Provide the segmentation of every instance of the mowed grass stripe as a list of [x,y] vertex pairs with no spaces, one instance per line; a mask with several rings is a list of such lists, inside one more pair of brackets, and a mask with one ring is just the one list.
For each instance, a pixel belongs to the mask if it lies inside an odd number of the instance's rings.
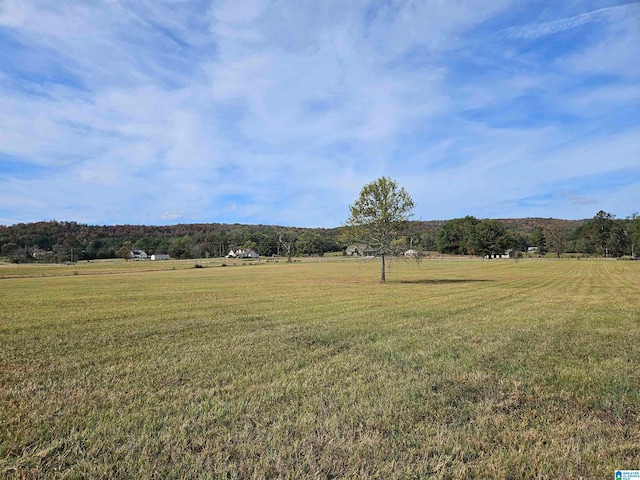
[[0,474],[9,476],[62,477],[149,477],[256,478],[343,477],[382,478],[433,477],[554,478],[561,477],[606,478],[616,468],[632,467],[640,456],[639,350],[638,270],[634,262],[570,261],[422,262],[393,262],[387,285],[378,283],[378,262],[279,263],[194,269],[176,261],[176,270],[141,272],[135,264],[127,273],[103,275],[95,268],[91,276],[8,278],[2,280],[0,324]]

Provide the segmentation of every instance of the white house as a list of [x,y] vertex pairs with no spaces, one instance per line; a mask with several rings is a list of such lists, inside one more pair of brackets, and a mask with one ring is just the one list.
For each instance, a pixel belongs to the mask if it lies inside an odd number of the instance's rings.
[[134,258],[143,259],[147,259],[148,257],[148,255],[142,250],[133,250],[131,253],[131,257]]
[[227,256],[227,258],[242,258],[244,259],[259,258],[259,255],[255,250],[251,249],[240,249],[233,251],[232,249]]
[[151,256],[151,260],[170,260],[170,255],[166,254],[152,254]]

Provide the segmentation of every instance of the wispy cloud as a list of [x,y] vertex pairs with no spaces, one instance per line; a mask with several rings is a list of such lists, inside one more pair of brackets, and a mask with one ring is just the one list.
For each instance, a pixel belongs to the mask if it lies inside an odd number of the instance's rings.
[[568,17],[546,22],[528,24],[519,26],[509,27],[497,32],[497,35],[501,35],[515,39],[519,39],[534,40],[545,36],[572,29],[591,22],[602,21],[606,21],[610,22],[622,19],[628,15],[637,16],[640,12],[640,4],[636,2],[626,4],[602,8]]
[[[418,218],[448,218],[461,215],[586,217],[598,206],[622,216],[637,208],[638,195],[633,182],[618,184],[608,172],[626,171],[632,181],[640,174],[632,168],[638,157],[640,70],[632,56],[640,39],[638,5],[597,1],[586,11],[571,3],[540,9],[538,3],[491,0],[478,9],[476,1],[435,2],[374,0],[310,2],[254,0],[135,1],[105,0],[89,4],[76,0],[4,0],[0,12],[0,224],[55,218],[97,223],[165,223],[198,221],[272,223],[306,226],[339,226],[363,184],[383,174],[397,178],[416,197]],[[583,175],[599,175],[612,185],[608,191],[580,181]]]

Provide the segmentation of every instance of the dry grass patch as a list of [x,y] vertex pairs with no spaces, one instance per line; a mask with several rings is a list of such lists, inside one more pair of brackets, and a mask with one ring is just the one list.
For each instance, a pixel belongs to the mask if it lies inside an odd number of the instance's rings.
[[639,266],[632,262],[576,261],[498,262],[424,262],[419,270],[414,263],[393,262],[387,285],[377,283],[378,263],[355,262],[276,264],[198,269],[176,262],[176,270],[136,271],[137,265],[121,273],[95,268],[90,275],[39,277],[0,279],[0,475],[8,477],[197,478],[559,478],[608,478],[616,468],[638,468],[640,456],[640,350]]

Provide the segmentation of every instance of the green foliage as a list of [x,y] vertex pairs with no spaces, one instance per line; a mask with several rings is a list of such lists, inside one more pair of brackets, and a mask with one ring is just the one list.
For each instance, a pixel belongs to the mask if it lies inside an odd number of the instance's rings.
[[246,249],[253,249],[263,256],[271,256],[277,253],[277,241],[275,231],[272,229],[258,229],[254,230],[252,229],[244,233],[243,242],[240,246]]
[[[321,236],[326,249],[335,250],[340,248],[337,243],[338,229],[309,229],[287,228],[260,225],[222,224],[200,224],[161,226],[137,226],[133,225],[91,226],[68,222],[51,221],[0,227],[0,255],[6,257],[24,255],[24,249],[52,252],[45,261],[65,261],[70,259],[72,248],[74,253],[74,260],[89,260],[121,257],[120,250],[125,241],[131,242],[133,249],[143,250],[150,255],[154,253],[169,253],[174,258],[200,258],[208,255],[212,257],[223,256],[232,248],[238,248],[249,241],[256,243],[256,250],[263,256],[270,256],[279,253],[278,237],[282,232],[293,239],[292,247],[300,231],[309,231]],[[23,249],[19,255],[10,254],[17,249]],[[290,253],[295,254],[295,249]]]
[[382,177],[364,186],[358,198],[350,207],[350,215],[346,223],[345,234],[353,241],[366,244],[373,253],[381,257],[382,266],[381,275],[381,281],[386,281],[384,256],[398,251],[394,247],[394,241],[405,234],[408,227],[408,220],[413,214],[414,203],[410,195],[393,180],[386,177]]
[[269,230],[269,233],[262,234],[257,243],[257,250],[260,255],[268,257],[272,256],[277,254],[277,239],[275,233]]
[[[289,255],[318,255],[324,252],[343,250],[353,242],[339,236],[340,229],[308,229],[259,225],[225,224],[199,224],[160,226],[128,225],[94,226],[70,222],[49,221],[0,227],[0,256],[22,262],[63,262],[71,260],[86,260],[114,258],[119,257],[119,251],[125,241],[130,241],[134,249],[144,250],[147,254],[176,252],[175,258],[199,258],[224,256],[231,248],[239,248],[248,241],[254,242],[261,257],[288,253],[280,240],[281,236],[290,247]],[[589,255],[602,255],[617,256],[637,254],[640,243],[640,220],[637,213],[625,219],[616,219],[614,215],[602,211],[590,220],[561,220],[534,218],[497,220],[505,227],[508,238],[507,247],[525,251],[527,247],[541,242],[540,232],[544,240],[544,247],[557,254],[558,250]],[[408,245],[421,246],[426,251],[437,250],[442,253],[473,254],[476,247],[473,236],[475,225],[481,221],[469,216],[464,218],[445,221],[411,221],[406,232]],[[297,246],[296,241],[304,231],[310,234]],[[318,235],[322,240],[323,247],[319,246]],[[310,246],[308,240],[311,236],[314,240]],[[561,232],[555,227],[562,226]]]
[[607,252],[611,230],[613,224],[614,216],[611,214],[600,210],[594,217],[591,222],[591,228],[592,240],[596,248],[596,252],[604,256]]
[[437,248],[440,253],[453,254],[473,254],[474,234],[475,227],[480,221],[472,216],[465,216],[467,217],[455,219],[445,222],[440,231],[437,238]]
[[423,250],[428,252],[437,250],[437,236],[438,238],[437,231],[432,230],[424,233],[420,235],[419,242]]
[[277,231],[278,239],[278,254],[281,256],[286,256],[288,262],[292,262],[291,258],[294,253],[294,246],[297,239],[297,233],[290,230],[281,229]]
[[130,241],[125,241],[118,251],[118,255],[123,259],[128,262],[132,257],[132,242]]
[[620,257],[624,255],[630,244],[630,238],[628,232],[626,223],[620,222],[614,222],[609,231],[609,236],[606,243],[607,247],[607,253],[615,257]]
[[601,256],[618,257],[631,254],[635,247],[634,240],[635,231],[634,226],[634,217],[624,220],[615,219],[615,215],[600,210],[592,219],[580,226],[569,236],[571,248],[575,251],[588,254],[593,254]]
[[322,236],[316,232],[308,231],[303,231],[300,235],[295,244],[296,249],[299,254],[306,255],[322,255],[325,251],[325,242]]
[[547,250],[547,242],[544,231],[543,227],[537,227],[531,232],[530,238],[531,246],[537,247],[537,252],[540,254],[545,254]]
[[629,227],[631,247],[631,252],[632,256],[636,257],[640,248],[640,215],[637,213],[633,213],[628,219],[629,223]]
[[4,244],[0,250],[0,254],[4,257],[9,257],[20,256],[24,257],[24,249],[18,245],[12,242],[9,242]]
[[544,230],[544,234],[548,250],[555,253],[559,259],[565,250],[567,245],[568,231],[562,222],[556,220],[549,224]]
[[[172,241],[167,252],[172,258],[179,259],[183,259],[192,258],[191,254],[191,250],[193,246],[190,236],[186,235]],[[155,252],[158,253],[165,253],[163,252]]]
[[509,240],[508,241],[509,247],[517,251],[522,252],[526,252],[529,246],[529,241],[526,235],[522,233],[516,232],[507,232],[509,236]]
[[258,246],[257,243],[250,240],[248,240],[242,245],[242,249],[249,250],[257,250]]
[[569,252],[580,253],[587,255],[591,255],[595,252],[593,243],[590,237],[590,231],[591,223],[588,221],[574,229],[569,235],[569,241],[567,249]]
[[503,223],[497,220],[479,220],[472,216],[450,220],[443,225],[436,240],[439,253],[470,255],[470,254],[482,256],[503,254],[510,245],[511,239],[506,230]]
[[483,220],[474,226],[472,237],[473,252],[477,255],[483,256],[490,255],[502,255],[507,248],[509,239],[503,224],[496,220]]

